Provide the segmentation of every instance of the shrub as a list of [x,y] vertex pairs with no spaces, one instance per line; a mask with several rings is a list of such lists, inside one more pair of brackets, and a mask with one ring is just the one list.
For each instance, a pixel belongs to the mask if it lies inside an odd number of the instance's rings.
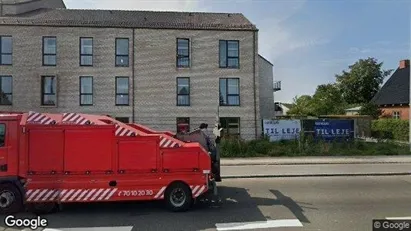
[[409,137],[409,121],[407,120],[389,119],[379,119],[381,120],[376,120],[372,121],[371,131],[372,133],[372,137],[379,139],[389,139],[403,141],[408,141]]
[[259,140],[246,141],[239,139],[229,138],[231,139],[222,139],[220,147],[221,153],[221,157],[265,157],[269,156],[273,157],[280,156],[341,156],[364,155],[397,155],[410,154],[407,146],[401,145],[391,142],[386,142],[370,143],[354,140],[345,140],[328,142],[321,140],[315,140],[309,137],[303,141],[293,140],[274,142],[270,142],[267,138],[257,139]]

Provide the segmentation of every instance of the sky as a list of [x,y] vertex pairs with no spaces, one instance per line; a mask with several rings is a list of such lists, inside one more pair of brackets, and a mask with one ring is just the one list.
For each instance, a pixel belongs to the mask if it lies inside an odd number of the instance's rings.
[[410,59],[411,51],[410,43],[411,33],[411,0],[405,0],[64,0],[68,9],[158,10],[163,11],[219,12],[232,13],[243,13],[259,30],[259,53],[273,64],[274,81],[281,81],[282,89],[274,94],[275,102],[291,103],[294,97],[306,94],[312,95],[318,85],[335,82],[335,75],[340,73],[361,58],[373,57],[384,63],[383,68],[396,70],[401,59]]

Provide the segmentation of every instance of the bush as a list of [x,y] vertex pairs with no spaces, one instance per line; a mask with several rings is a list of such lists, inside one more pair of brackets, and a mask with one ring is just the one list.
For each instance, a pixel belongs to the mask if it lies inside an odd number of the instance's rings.
[[265,157],[288,156],[342,156],[365,155],[399,155],[410,154],[408,146],[400,145],[390,142],[369,143],[361,141],[353,140],[354,141],[326,142],[321,140],[317,141],[309,137],[303,140],[305,141],[291,140],[287,141],[271,142],[266,138],[250,141],[246,141],[239,139],[229,138],[231,139],[222,139],[220,147],[221,153],[221,157]]
[[409,137],[409,121],[407,120],[389,119],[379,119],[381,120],[376,120],[372,121],[371,130],[372,137],[379,139],[386,139],[402,141],[408,141]]

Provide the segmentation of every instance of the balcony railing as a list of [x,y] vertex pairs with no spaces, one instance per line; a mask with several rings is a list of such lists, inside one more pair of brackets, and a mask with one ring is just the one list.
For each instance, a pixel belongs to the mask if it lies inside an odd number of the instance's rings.
[[281,89],[281,81],[274,81],[273,86],[273,90],[276,91],[280,91]]

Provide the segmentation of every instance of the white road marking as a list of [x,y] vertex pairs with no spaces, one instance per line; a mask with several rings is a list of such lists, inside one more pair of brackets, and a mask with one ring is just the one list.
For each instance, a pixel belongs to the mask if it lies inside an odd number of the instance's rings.
[[386,217],[387,220],[411,220],[411,216],[409,217]]
[[67,228],[57,228],[59,229],[47,228],[46,228],[41,231],[110,231],[114,230],[119,231],[131,231],[133,228],[133,226],[115,226],[111,227],[85,227]]
[[303,227],[302,223],[297,219],[280,219],[278,220],[272,220],[253,222],[246,222],[228,223],[224,223],[216,224],[216,227],[218,231],[232,230],[240,230],[259,229],[270,228],[291,227]]

